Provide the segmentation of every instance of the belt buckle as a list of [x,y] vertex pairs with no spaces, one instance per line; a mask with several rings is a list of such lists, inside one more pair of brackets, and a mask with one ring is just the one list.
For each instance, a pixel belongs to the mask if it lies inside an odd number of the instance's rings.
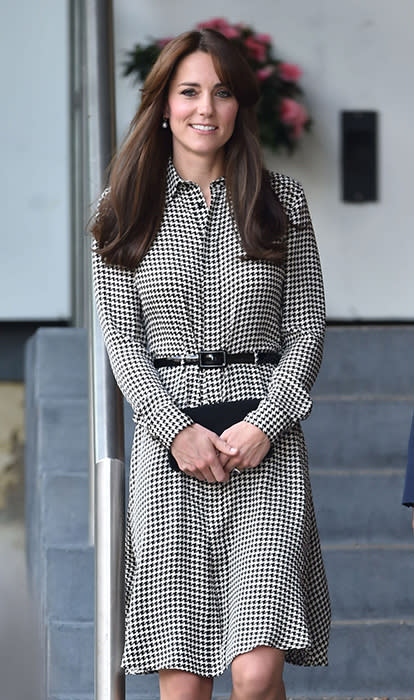
[[221,368],[227,366],[227,360],[226,351],[222,350],[218,351],[200,351],[198,355],[199,357],[199,368]]

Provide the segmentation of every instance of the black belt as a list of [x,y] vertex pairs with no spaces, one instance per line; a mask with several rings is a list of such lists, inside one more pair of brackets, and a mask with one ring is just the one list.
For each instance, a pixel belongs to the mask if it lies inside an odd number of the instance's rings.
[[162,358],[154,358],[153,362],[155,367],[170,367],[186,365],[197,365],[201,368],[221,368],[231,364],[265,364],[269,363],[276,364],[280,361],[280,354],[275,352],[235,353],[228,353],[222,350],[217,351],[202,351],[190,356],[177,356]]

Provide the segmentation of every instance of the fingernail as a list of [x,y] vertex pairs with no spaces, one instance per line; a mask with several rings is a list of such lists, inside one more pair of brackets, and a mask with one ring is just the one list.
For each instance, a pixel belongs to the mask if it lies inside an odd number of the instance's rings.
[[230,451],[234,453],[235,452],[237,452],[237,448],[233,447],[232,448],[231,446]]

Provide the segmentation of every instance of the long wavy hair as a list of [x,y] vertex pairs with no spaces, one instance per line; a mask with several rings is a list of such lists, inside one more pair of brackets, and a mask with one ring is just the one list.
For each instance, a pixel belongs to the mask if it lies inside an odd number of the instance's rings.
[[284,236],[287,225],[287,218],[279,200],[271,186],[270,177],[263,164],[263,155],[258,139],[254,106],[259,97],[259,88],[254,74],[238,49],[222,35],[214,30],[184,32],[165,46],[151,70],[143,86],[141,104],[131,123],[128,133],[110,168],[109,191],[101,201],[98,214],[92,222],[91,231],[98,243],[98,250],[108,264],[135,269],[148,250],[161,225],[165,206],[167,165],[172,152],[172,136],[170,130],[161,127],[171,79],[180,61],[194,51],[204,51],[210,55],[219,79],[234,94],[239,106],[233,134],[225,146],[225,172],[227,196],[239,231],[246,258],[265,259],[281,264],[285,256]]

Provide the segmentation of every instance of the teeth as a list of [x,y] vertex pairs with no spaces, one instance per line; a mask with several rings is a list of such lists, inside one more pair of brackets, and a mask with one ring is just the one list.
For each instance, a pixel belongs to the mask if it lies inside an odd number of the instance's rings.
[[192,128],[202,131],[212,131],[216,129],[216,127],[214,126],[207,125],[191,124]]

